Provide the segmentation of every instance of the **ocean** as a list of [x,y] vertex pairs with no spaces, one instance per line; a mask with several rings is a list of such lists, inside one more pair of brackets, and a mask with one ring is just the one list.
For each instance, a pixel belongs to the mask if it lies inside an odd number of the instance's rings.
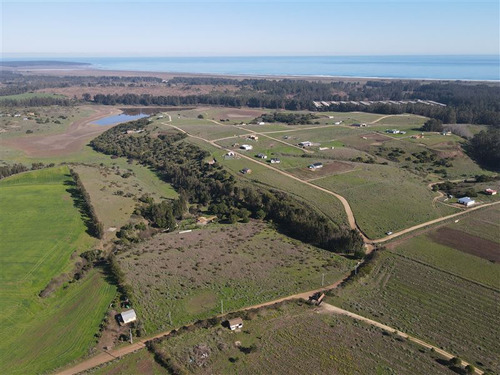
[[[99,57],[43,58],[43,60],[74,61],[92,64],[93,68],[108,70],[144,71],[184,73],[201,73],[226,75],[262,75],[348,77],[394,78],[423,79],[478,80],[500,80],[500,57],[496,55],[460,55],[432,56],[415,55],[411,56],[340,56],[240,57]],[[22,60],[13,58],[4,60]]]

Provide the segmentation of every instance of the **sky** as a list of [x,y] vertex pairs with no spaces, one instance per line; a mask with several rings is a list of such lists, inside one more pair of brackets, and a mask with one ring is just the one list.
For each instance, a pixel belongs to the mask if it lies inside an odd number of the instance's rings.
[[359,1],[353,0],[293,1],[271,0],[241,1],[233,0],[219,1],[125,1],[25,1],[1,0],[1,57],[142,56],[221,56],[380,55],[420,55],[499,54],[500,14],[499,1],[399,0],[385,1],[371,0]]

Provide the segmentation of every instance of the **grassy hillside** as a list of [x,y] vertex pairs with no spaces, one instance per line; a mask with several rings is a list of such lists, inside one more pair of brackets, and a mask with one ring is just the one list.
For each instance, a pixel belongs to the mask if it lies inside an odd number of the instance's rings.
[[31,172],[13,176],[0,182],[0,229],[2,236],[0,247],[0,302],[3,318],[0,324],[0,359],[4,373],[13,374],[41,373],[62,365],[85,354],[95,340],[93,336],[97,331],[108,305],[116,292],[114,287],[108,284],[98,269],[90,273],[82,280],[66,286],[47,298],[41,299],[38,294],[52,278],[73,268],[72,254],[87,250],[95,241],[86,234],[85,226],[65,184],[70,180],[66,166]]
[[[234,225],[218,225],[184,234],[175,233],[161,234],[118,256],[120,266],[125,274],[125,280],[132,287],[135,297],[135,306],[139,317],[145,325],[148,334],[212,316],[221,312],[221,299],[224,305],[224,311],[229,311],[321,287],[323,276],[325,285],[333,284],[352,268],[355,262],[324,250],[291,239],[277,232],[267,225],[259,222]],[[170,311],[172,319],[172,326],[167,318]]]

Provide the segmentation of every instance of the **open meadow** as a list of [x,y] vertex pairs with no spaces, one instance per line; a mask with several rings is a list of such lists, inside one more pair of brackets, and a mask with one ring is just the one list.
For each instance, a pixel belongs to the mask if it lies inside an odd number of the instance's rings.
[[[296,241],[278,233],[267,224],[253,221],[245,224],[229,225],[216,225],[186,233],[161,234],[118,255],[118,262],[125,275],[125,282],[132,287],[136,311],[148,334],[215,315],[221,312],[221,302],[226,312],[296,293],[310,290],[334,283],[350,270],[356,262],[324,250]],[[169,312],[173,320],[170,325]]]
[[171,367],[189,374],[332,374],[452,374],[452,371],[438,363],[432,353],[420,349],[410,342],[396,339],[376,328],[359,323],[349,318],[323,313],[300,302],[292,301],[243,314],[244,318],[242,330],[232,331],[220,325],[208,328],[181,332],[174,336],[165,338],[154,347],[159,357],[168,358]]
[[86,355],[95,342],[95,336],[109,304],[116,294],[116,288],[108,283],[99,269],[92,270],[82,279],[71,284],[67,283],[46,298],[39,297],[39,293],[45,288],[51,279],[63,273],[68,273],[73,269],[76,256],[96,243],[86,232],[86,227],[68,189],[70,180],[68,167],[58,167],[19,174],[0,181],[0,225],[2,236],[0,251],[1,270],[0,275],[0,302],[3,318],[0,327],[0,360],[4,374],[44,373]]
[[[469,270],[463,273],[458,269],[453,270],[456,275],[443,271],[438,268],[443,266],[441,261],[426,257],[427,265],[402,255],[393,252],[383,251],[377,259],[372,272],[360,280],[342,289],[338,289],[333,292],[332,303],[348,310],[383,323],[442,348],[463,358],[478,367],[498,373],[500,366],[497,354],[500,349],[497,327],[498,323],[500,290],[496,287],[483,286],[474,281],[469,281],[464,277],[471,277]],[[483,268],[483,272],[493,271],[489,268]],[[471,268],[476,268],[477,264],[472,264]],[[480,281],[486,282],[487,278]]]
[[134,211],[140,197],[146,195],[158,202],[165,199],[176,199],[177,194],[170,184],[161,181],[153,171],[137,163],[126,163],[124,158],[117,158],[112,160],[114,162],[96,166],[78,165],[73,168],[80,176],[84,185],[90,196],[98,216],[103,223],[105,228],[119,228],[127,223]]
[[362,164],[357,164],[356,169],[348,173],[335,175],[312,181],[317,185],[335,192],[345,197],[349,202],[352,208],[358,224],[363,232],[370,238],[379,238],[389,231],[395,232],[426,221],[457,212],[458,209],[443,205],[433,205],[433,198],[437,195],[426,187],[423,180],[410,172],[388,165]]

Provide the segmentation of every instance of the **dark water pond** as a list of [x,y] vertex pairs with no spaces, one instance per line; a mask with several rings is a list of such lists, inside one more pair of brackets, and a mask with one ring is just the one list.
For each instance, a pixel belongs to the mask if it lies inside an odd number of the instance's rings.
[[135,120],[146,117],[149,117],[149,115],[144,113],[134,114],[128,114],[122,113],[122,114],[105,117],[100,119],[93,122],[93,124],[104,126],[104,125],[108,125],[122,123]]

